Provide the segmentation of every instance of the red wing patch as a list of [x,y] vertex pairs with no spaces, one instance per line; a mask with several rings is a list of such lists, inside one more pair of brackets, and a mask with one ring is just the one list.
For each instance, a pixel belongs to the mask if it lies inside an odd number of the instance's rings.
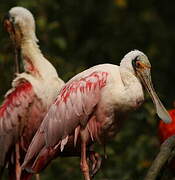
[[[71,80],[63,87],[58,96],[55,102],[52,104],[39,129],[35,135],[28,149],[24,162],[23,167],[27,164],[37,155],[42,152],[42,147],[49,149],[48,147],[53,147],[57,144],[61,145],[63,150],[65,143],[65,141],[68,135],[75,133],[75,137],[74,142],[76,146],[76,141],[80,130],[79,129],[82,120],[86,125],[89,120],[89,115],[92,113],[100,98],[100,90],[106,86],[108,73],[106,72],[94,72],[84,78]],[[98,132],[98,124],[93,128]],[[92,126],[94,124],[91,122]]]
[[[108,73],[106,72],[94,72],[88,76],[84,78],[82,78],[78,81],[74,81],[71,83],[65,86],[60,93],[61,95],[61,99],[65,101],[63,102],[66,102],[68,97],[69,97],[71,93],[76,93],[79,88],[80,92],[84,93],[85,91],[89,91],[93,90],[92,88],[96,89],[97,85],[99,89],[103,88],[106,84],[107,77]],[[57,103],[59,103],[58,101]]]
[[89,75],[85,77],[78,79],[70,80],[63,88],[60,92],[55,102],[51,107],[49,111],[44,120],[47,143],[48,146],[52,146],[56,144],[59,140],[63,140],[67,135],[72,134],[78,125],[86,126],[86,125],[89,120],[88,118],[93,111],[95,107],[98,103],[101,95],[101,89],[106,85],[108,73],[106,72],[94,72]]

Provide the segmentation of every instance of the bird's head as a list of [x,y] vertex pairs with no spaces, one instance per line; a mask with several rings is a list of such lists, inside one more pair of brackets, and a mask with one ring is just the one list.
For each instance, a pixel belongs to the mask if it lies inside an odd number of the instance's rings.
[[36,42],[38,41],[36,36],[35,33],[35,23],[34,18],[30,11],[22,7],[15,7],[11,8],[6,16],[5,16],[3,21],[4,25],[5,28],[10,35],[11,40],[15,43],[15,45],[20,47],[22,42],[23,41],[28,40],[32,40]]
[[143,52],[136,50],[130,52],[126,55],[125,56],[121,62],[121,66],[124,66],[128,70],[134,73],[141,82],[145,88],[146,88],[152,99],[155,105],[157,114],[165,123],[169,123],[171,122],[171,118],[166,110],[162,104],[153,87],[152,81],[151,78],[151,65],[147,57]]

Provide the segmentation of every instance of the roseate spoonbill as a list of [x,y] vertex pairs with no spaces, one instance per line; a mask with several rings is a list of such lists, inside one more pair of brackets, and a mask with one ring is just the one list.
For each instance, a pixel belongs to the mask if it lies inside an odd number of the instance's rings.
[[[168,138],[173,135],[175,135],[175,109],[172,109],[168,111],[170,116],[171,116],[172,122],[168,124],[165,123],[161,120],[160,120],[158,128],[158,132],[160,140],[161,144],[162,143]],[[170,163],[170,167],[174,172],[175,168],[175,158],[173,158]]]
[[[8,16],[4,20],[4,24],[6,28],[9,33],[12,40],[17,48],[19,48],[22,54],[20,54],[24,64],[24,72],[16,75],[18,76],[13,80],[11,89],[6,93],[4,101],[0,108],[0,165],[3,170],[7,163],[13,180],[15,178],[14,173],[15,162],[16,164],[16,179],[22,179],[19,161],[23,161],[24,156],[33,137],[50,106],[53,102],[64,83],[58,76],[57,72],[53,66],[43,55],[37,44],[38,40],[35,33],[35,22],[32,14],[27,9],[20,7],[15,7],[9,10]],[[15,159],[12,158],[14,153],[14,147],[17,143],[16,150],[16,154]]]
[[[61,90],[55,101],[51,106],[40,127],[34,137],[29,147],[22,167],[27,169],[28,171],[36,173],[34,166],[43,156],[44,152],[51,153],[56,150],[61,151],[66,148],[70,135],[74,135],[74,145],[77,146],[77,138],[80,134],[81,154],[81,162],[80,164],[85,180],[90,180],[89,169],[86,156],[86,149],[89,142],[98,142],[102,144],[106,144],[108,140],[116,134],[119,128],[120,124],[130,111],[134,110],[140,107],[144,100],[144,95],[142,87],[142,83],[145,86],[152,98],[155,105],[158,116],[167,123],[171,122],[171,118],[163,106],[155,92],[152,85],[150,73],[151,65],[146,55],[138,50],[134,50],[125,55],[119,66],[111,64],[104,64],[95,66],[78,74],[66,83]],[[34,158],[35,160],[34,165],[30,165]]]

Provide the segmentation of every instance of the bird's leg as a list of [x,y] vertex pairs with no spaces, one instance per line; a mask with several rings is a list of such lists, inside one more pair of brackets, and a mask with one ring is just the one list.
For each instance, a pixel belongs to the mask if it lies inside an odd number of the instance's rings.
[[38,174],[36,174],[35,177],[36,180],[40,180],[40,175]]
[[20,180],[21,174],[20,160],[20,152],[19,147],[19,143],[18,141],[15,145],[15,150],[16,160],[15,158],[16,164],[16,180]]
[[102,160],[101,156],[97,153],[93,151],[91,151],[90,154],[90,159],[92,162],[91,177],[93,178],[98,171],[100,169]]
[[89,167],[87,162],[86,151],[86,143],[89,135],[86,129],[83,129],[81,132],[81,160],[80,164],[82,173],[83,173],[84,177],[85,180],[90,180]]

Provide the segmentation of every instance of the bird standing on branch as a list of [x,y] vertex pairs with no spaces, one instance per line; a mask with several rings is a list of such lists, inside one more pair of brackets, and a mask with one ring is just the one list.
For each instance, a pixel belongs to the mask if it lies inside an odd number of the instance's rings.
[[[74,145],[75,147],[80,145],[81,155],[81,167],[85,180],[90,180],[91,178],[89,174],[89,166],[87,162],[87,153],[86,155],[87,146],[93,142],[97,142],[101,144],[106,144],[108,140],[116,134],[120,126],[120,122],[123,121],[130,111],[135,110],[140,107],[144,100],[144,94],[142,86],[143,84],[145,86],[152,98],[155,105],[158,116],[162,118],[166,123],[171,122],[171,118],[163,106],[155,92],[152,85],[150,73],[151,65],[146,55],[138,50],[135,50],[128,53],[122,60],[120,66],[109,64],[104,64],[95,66],[80,73],[67,82],[60,92],[55,101],[51,106],[40,127],[33,139],[29,147],[22,167],[31,172],[36,173],[36,167],[43,159],[43,154],[51,154],[55,151],[63,151],[69,143],[70,137],[74,136]],[[79,141],[76,140],[80,137]]]
[[[11,179],[15,179],[18,180],[23,179],[27,179],[27,175],[21,173],[20,163],[23,161],[24,156],[33,137],[38,128],[42,121],[51,104],[57,96],[60,89],[65,83],[59,78],[57,73],[55,69],[51,63],[44,57],[37,44],[38,40],[35,33],[35,22],[32,14],[27,9],[20,7],[13,7],[8,13],[4,20],[4,24],[6,29],[9,33],[10,37],[14,44],[16,49],[20,49],[21,54],[17,57],[21,56],[24,66],[24,72],[16,75],[18,76],[13,80],[11,89],[6,93],[4,101],[0,108],[0,161],[1,171],[8,164],[9,171],[11,175]],[[16,170],[16,178],[14,175]],[[16,149],[14,148],[16,143]]]

